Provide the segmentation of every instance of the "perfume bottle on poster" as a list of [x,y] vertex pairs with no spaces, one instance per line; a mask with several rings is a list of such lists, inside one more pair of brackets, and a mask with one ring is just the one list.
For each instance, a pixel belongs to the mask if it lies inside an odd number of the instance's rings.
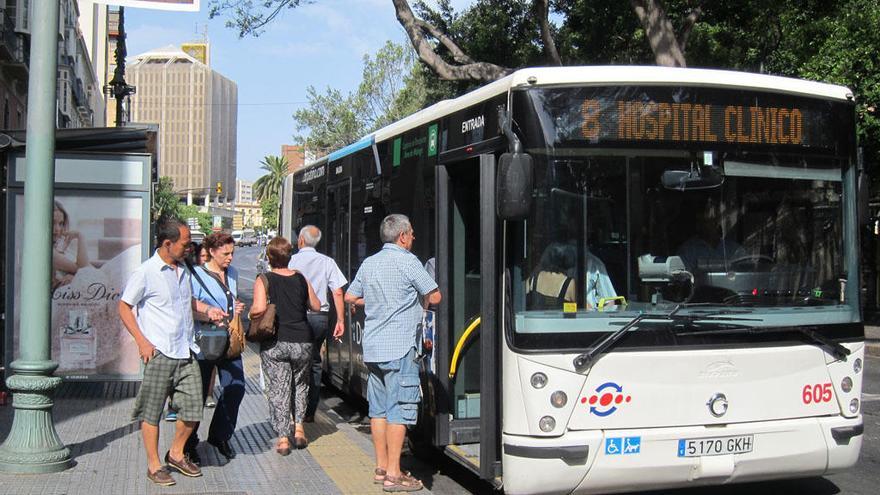
[[62,327],[60,334],[61,346],[60,367],[66,370],[92,370],[96,368],[96,359],[97,347],[96,332],[89,322],[89,314],[87,309],[71,309],[68,313],[68,323]]

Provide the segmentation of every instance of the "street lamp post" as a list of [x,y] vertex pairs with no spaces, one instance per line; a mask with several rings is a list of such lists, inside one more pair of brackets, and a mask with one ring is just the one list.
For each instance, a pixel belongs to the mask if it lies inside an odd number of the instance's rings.
[[125,102],[128,97],[136,93],[136,87],[127,84],[125,80],[125,58],[127,53],[126,44],[126,36],[124,26],[124,7],[120,6],[118,17],[118,34],[115,52],[116,67],[114,71],[114,77],[103,87],[105,94],[113,97],[116,101],[116,120],[115,124],[118,128],[124,126],[128,120],[128,116],[125,111]]
[[60,1],[55,0],[33,0],[33,18],[41,20],[32,24],[32,46],[30,66],[27,122],[26,169],[24,192],[24,230],[22,251],[27,254],[22,261],[20,320],[20,357],[9,366],[14,373],[5,382],[13,394],[14,420],[9,434],[0,448],[0,471],[14,473],[44,473],[61,471],[71,467],[70,451],[61,441],[55,429],[52,416],[54,390],[61,384],[61,379],[51,375],[58,365],[51,360],[50,348],[53,203],[58,30]]

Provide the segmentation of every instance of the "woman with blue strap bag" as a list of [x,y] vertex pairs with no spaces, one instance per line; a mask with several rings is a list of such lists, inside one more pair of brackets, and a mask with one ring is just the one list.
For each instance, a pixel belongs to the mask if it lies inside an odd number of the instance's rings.
[[[192,287],[193,297],[210,305],[221,307],[229,316],[223,327],[200,324],[197,330],[197,344],[202,348],[198,357],[202,376],[203,392],[206,397],[213,393],[209,388],[213,368],[217,368],[221,391],[210,426],[207,441],[229,460],[236,455],[229,442],[235,430],[239,408],[245,393],[245,380],[241,352],[244,342],[240,318],[244,315],[244,304],[237,299],[238,271],[231,266],[234,250],[234,242],[230,234],[219,232],[205,237],[203,244],[210,257],[204,265],[192,268]],[[193,448],[198,444],[197,427],[188,441],[188,445]]]

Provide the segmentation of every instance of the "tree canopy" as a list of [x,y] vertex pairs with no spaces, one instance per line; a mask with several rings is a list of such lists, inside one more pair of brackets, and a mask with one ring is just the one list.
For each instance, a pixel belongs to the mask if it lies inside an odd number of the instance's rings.
[[262,170],[266,172],[263,176],[259,177],[253,184],[253,193],[255,198],[260,202],[272,196],[278,196],[282,186],[284,178],[288,175],[288,160],[284,157],[280,157],[272,155],[268,155],[260,162]]
[[180,200],[179,196],[173,191],[173,180],[167,176],[162,176],[156,184],[151,207],[153,222],[164,217],[179,217]]
[[[724,2],[697,0],[479,0],[457,13],[449,0],[436,0],[430,5],[423,0],[389,0],[389,8],[393,8],[422,66],[415,72],[425,79],[425,104],[459,94],[475,86],[501,77],[520,67],[552,65],[635,64],[722,68],[791,76],[845,85],[853,89],[857,103],[858,131],[870,162],[880,163],[880,119],[876,111],[880,97],[880,29],[880,3],[875,0],[736,0]],[[226,16],[228,25],[239,31],[239,36],[259,35],[281,10],[321,0],[210,0],[211,16]],[[367,130],[343,112],[328,119],[345,139],[331,143],[333,147],[351,142]],[[332,110],[331,104],[341,102],[351,108],[358,103],[356,95],[344,95],[329,89],[325,96],[310,88],[309,100]],[[296,117],[299,125],[322,137],[326,123],[311,121],[307,112]]]
[[363,59],[362,79],[356,91],[346,94],[337,89],[327,88],[322,95],[313,87],[307,88],[308,106],[295,112],[294,117],[296,130],[304,133],[294,136],[295,141],[309,150],[320,155],[354,142],[368,133],[420,110],[428,102],[426,76],[417,64],[412,49],[389,41],[373,57],[366,55]]

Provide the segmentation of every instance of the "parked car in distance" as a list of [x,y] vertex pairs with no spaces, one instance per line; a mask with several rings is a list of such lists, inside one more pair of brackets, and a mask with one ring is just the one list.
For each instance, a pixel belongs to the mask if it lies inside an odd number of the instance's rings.
[[254,246],[258,244],[258,239],[255,231],[251,229],[246,229],[241,231],[241,237],[237,244],[241,246]]

